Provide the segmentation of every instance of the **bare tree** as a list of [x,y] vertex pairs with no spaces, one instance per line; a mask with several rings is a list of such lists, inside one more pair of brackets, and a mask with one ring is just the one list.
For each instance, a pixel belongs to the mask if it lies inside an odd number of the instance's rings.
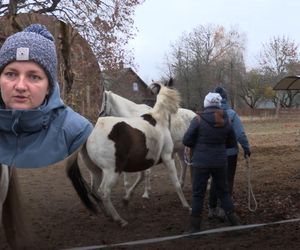
[[[169,66],[170,71],[174,73],[175,71],[176,79],[175,84],[178,89],[182,93],[184,106],[191,108],[197,105],[192,101],[196,92],[195,90],[195,86],[192,85],[192,76],[193,72],[191,63],[191,53],[187,46],[185,45],[186,41],[183,36],[182,39],[177,45],[173,45],[172,56],[172,61],[166,62]],[[172,73],[170,74],[172,77]]]
[[[46,25],[53,33],[56,40],[59,63],[59,74],[61,94],[66,103],[92,120],[95,120],[98,113],[99,98],[100,90],[100,70],[115,68],[121,62],[133,64],[133,57],[131,51],[125,50],[128,40],[134,36],[136,31],[133,25],[133,17],[135,8],[145,0],[118,0],[96,1],[54,0],[50,1],[37,0],[10,0],[0,2],[0,13],[1,19],[0,34],[0,42],[3,42],[7,36],[14,32],[19,31],[32,22],[40,22]],[[91,103],[91,100],[96,100],[96,105]],[[89,47],[84,43],[84,39],[88,42]]]
[[[281,79],[285,76],[289,74],[296,74],[299,70],[299,63],[298,46],[295,42],[284,36],[280,37],[274,37],[267,43],[263,44],[263,49],[260,55],[259,62],[261,71],[265,76],[269,78],[269,81],[275,84]],[[280,106],[283,107],[288,107],[292,106],[294,98],[300,91],[287,91],[280,93],[272,99],[278,110]]]
[[278,77],[276,76],[282,77],[288,72],[288,68],[290,64],[298,63],[299,61],[297,50],[298,50],[298,46],[292,41],[290,41],[288,37],[282,36],[284,37],[273,37],[269,43],[263,44],[263,49],[260,55],[259,62],[263,72],[273,76]]
[[241,85],[239,86],[240,88],[239,94],[242,99],[246,105],[250,107],[251,109],[255,109],[256,108],[259,101],[263,99],[264,87],[262,84],[263,80],[263,76],[256,70],[251,70],[251,71],[247,73],[245,79]]
[[[189,34],[183,34],[181,38],[175,43],[172,46],[169,58],[169,65],[168,69],[172,71],[174,77],[177,83],[182,85],[179,89],[184,90],[182,94],[185,101],[185,105],[190,108],[193,108],[202,106],[202,101],[207,92],[212,90],[215,86],[221,82],[229,87],[234,83],[239,81],[233,78],[238,76],[237,71],[245,68],[243,59],[244,43],[243,35],[234,29],[227,32],[224,27],[210,24],[206,26],[200,26],[196,28]],[[230,88],[235,91],[236,87]]]
[[126,50],[126,45],[130,39],[134,37],[136,31],[133,20],[135,8],[145,0],[118,0],[96,1],[57,0],[42,0],[38,1],[34,0],[10,0],[4,5],[1,0],[0,10],[0,16],[8,16],[11,21],[11,25],[17,30],[22,29],[15,18],[18,13],[34,13],[51,15],[69,24],[84,37],[88,41],[96,56],[100,65],[104,69],[108,69],[112,67],[116,67],[121,62],[133,63],[134,58],[131,52]]

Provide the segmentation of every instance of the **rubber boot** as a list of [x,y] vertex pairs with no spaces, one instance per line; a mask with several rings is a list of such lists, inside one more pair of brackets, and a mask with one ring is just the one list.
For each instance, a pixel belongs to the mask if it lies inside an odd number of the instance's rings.
[[211,219],[217,219],[222,222],[226,221],[225,220],[225,213],[223,209],[224,208],[219,207],[211,208],[209,206],[208,211],[208,218]]
[[212,219],[217,217],[217,208],[210,208],[209,206],[208,211],[208,219]]
[[223,222],[225,221],[225,217],[226,217],[224,209],[221,207],[217,207],[216,210],[216,216],[215,216],[219,221]]
[[229,225],[232,226],[236,226],[241,225],[240,221],[237,215],[233,212],[234,213],[226,214],[226,218]]
[[186,234],[190,234],[195,233],[200,231],[201,225],[201,217],[191,216],[190,216],[189,220],[189,224],[187,230],[183,233]]

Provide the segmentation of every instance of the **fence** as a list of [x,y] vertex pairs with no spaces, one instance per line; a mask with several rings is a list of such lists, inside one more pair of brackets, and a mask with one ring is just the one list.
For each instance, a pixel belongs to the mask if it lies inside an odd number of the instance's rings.
[[274,118],[293,119],[299,119],[300,117],[300,108],[289,108],[285,109],[280,109],[278,113],[278,117],[276,114],[276,109],[240,109],[236,110],[240,117],[248,117],[267,118]]

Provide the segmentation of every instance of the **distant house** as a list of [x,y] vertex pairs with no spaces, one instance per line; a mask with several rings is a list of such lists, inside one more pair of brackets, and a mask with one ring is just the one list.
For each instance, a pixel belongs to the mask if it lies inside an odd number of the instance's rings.
[[132,68],[125,68],[121,67],[120,69],[109,71],[103,71],[101,74],[101,79],[104,86],[106,90],[110,90],[119,95],[136,103],[140,104],[144,103],[152,107],[155,102],[155,96],[151,94],[150,90],[148,89],[148,85],[142,80]]

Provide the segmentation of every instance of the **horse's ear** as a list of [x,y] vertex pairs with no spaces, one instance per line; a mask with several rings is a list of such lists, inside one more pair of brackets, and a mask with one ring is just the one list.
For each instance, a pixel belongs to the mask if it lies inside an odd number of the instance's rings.
[[101,116],[105,116],[105,112],[106,104],[107,100],[106,102],[107,97],[106,93],[107,91],[105,89],[104,84],[102,84],[102,97],[100,109],[99,114],[98,116],[101,117]]
[[151,83],[153,84],[149,85],[149,88],[152,94],[157,95],[159,92],[161,88],[161,85],[157,83]]
[[167,82],[165,86],[170,87],[172,87],[174,83],[173,77],[170,77],[169,81]]

